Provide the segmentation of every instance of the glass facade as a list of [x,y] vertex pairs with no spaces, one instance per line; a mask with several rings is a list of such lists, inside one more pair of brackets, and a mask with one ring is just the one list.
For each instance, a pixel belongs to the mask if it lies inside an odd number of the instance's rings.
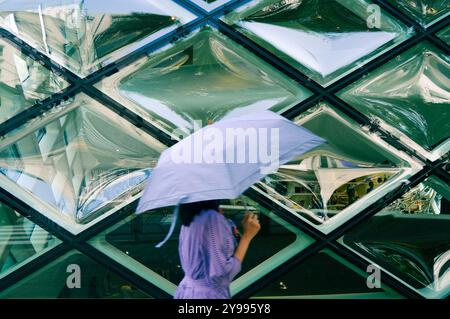
[[[0,0],[0,298],[171,298],[183,275],[177,251],[179,224],[166,246],[155,248],[168,231],[173,215],[173,206],[135,215],[135,210],[145,184],[161,153],[180,138],[175,132],[190,133],[225,116],[263,110],[275,111],[324,139],[326,143],[285,164],[249,188],[241,197],[220,203],[226,216],[238,223],[246,210],[258,212],[262,230],[252,243],[240,273],[231,284],[231,295],[238,298],[447,298],[450,294],[450,167],[447,162],[450,149],[450,79],[448,1],[389,1],[376,4],[368,0],[144,0],[121,1],[81,0]],[[381,273],[380,286],[371,284],[369,267],[375,267]]]
[[116,60],[124,55],[194,19],[194,15],[170,1],[144,1],[134,0],[125,2],[118,0],[109,1],[107,7],[100,1],[57,0],[45,1],[21,1],[9,0],[0,2],[0,26],[14,33],[33,47],[41,51],[80,76],[84,76],[104,65]]
[[[50,299],[61,298],[66,299],[87,298],[91,299],[100,298],[114,299],[119,298],[153,298],[144,293],[122,278],[94,261],[90,258],[74,250],[69,252],[46,266],[37,272],[14,285],[0,294],[0,298],[10,299],[11,298],[43,298]],[[75,276],[79,270],[80,276],[80,282],[78,282]],[[70,278],[70,274],[75,277]]]
[[68,83],[37,62],[26,56],[21,51],[0,38],[0,105],[1,109],[0,114],[0,124],[6,121],[40,101],[44,100],[53,94],[67,87]]
[[438,178],[432,176],[416,187],[369,219],[367,222],[346,234],[341,239],[343,243],[383,267],[426,297],[437,298],[448,295],[450,291],[449,251],[450,247],[450,233],[448,232],[450,219],[450,186]]
[[[99,88],[124,105],[168,132],[176,128],[189,132],[193,130],[194,121],[210,122],[219,120],[231,111],[247,112],[265,109],[282,112],[310,96],[310,92],[256,57],[213,29],[205,28],[151,56],[142,58],[122,71],[106,79],[98,85]],[[191,78],[191,82],[186,83],[186,78]]]
[[252,39],[297,68],[317,82],[323,85],[329,85],[353,69],[361,66],[384,50],[406,39],[410,34],[410,30],[381,11],[377,12],[378,16],[372,24],[368,13],[372,10],[371,3],[364,1],[315,0],[297,1],[259,0],[251,3],[227,15],[224,20],[238,28]]
[[417,149],[421,148],[423,154],[433,160],[441,156],[450,150],[449,138],[450,134],[450,84],[448,80],[450,76],[450,61],[449,56],[442,53],[430,44],[425,42],[413,48],[359,81],[346,88],[339,96],[361,112],[374,119],[379,121],[394,134],[400,138],[407,139],[413,148]]
[[445,19],[449,15],[450,11],[450,4],[445,0],[389,0],[392,4],[396,6],[411,17],[424,26],[432,24],[441,19]]

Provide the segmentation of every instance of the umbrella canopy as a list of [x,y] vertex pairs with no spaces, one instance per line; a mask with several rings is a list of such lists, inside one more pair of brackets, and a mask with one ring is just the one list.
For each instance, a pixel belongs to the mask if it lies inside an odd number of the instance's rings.
[[[325,141],[304,128],[271,111],[262,111],[243,115],[228,116],[220,121],[202,128],[163,152],[148,180],[143,194],[138,205],[136,213],[140,213],[156,208],[206,200],[221,199],[233,199],[241,195],[245,190],[268,174],[273,172],[282,164],[287,162],[317,146],[323,144]],[[171,229],[175,226],[176,213]]]

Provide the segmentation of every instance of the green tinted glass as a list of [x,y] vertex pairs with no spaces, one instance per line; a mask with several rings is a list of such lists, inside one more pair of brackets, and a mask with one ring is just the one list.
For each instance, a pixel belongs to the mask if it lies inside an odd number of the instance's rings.
[[281,166],[276,173],[268,176],[262,182],[257,184],[256,189],[263,193],[274,201],[284,206],[296,215],[303,218],[322,231],[328,233],[354,216],[363,209],[398,186],[401,180],[416,173],[421,167],[403,154],[389,147],[376,136],[362,131],[360,126],[324,102],[299,115],[295,122],[313,132],[328,142],[304,154],[299,158]]
[[447,45],[450,45],[450,26],[447,26],[449,27],[443,29],[443,30],[438,33],[438,35],[441,39],[447,43]]
[[130,202],[140,193],[160,153],[166,147],[115,113],[81,93],[70,101],[60,110],[56,109],[45,117],[34,119],[6,137],[4,145],[0,147],[0,186],[5,188],[40,212],[72,232],[77,233],[93,224],[102,215],[113,212]]
[[300,70],[305,74],[321,84],[327,86],[341,77],[371,60],[385,50],[392,47],[409,37],[410,33],[407,28],[369,2],[361,0],[354,1],[342,0],[314,0],[298,1],[276,0],[260,0],[252,2],[225,16],[224,21],[236,27],[257,43]]
[[435,177],[431,177],[410,191],[401,198],[388,206],[360,226],[343,236],[341,240],[344,244],[387,270],[426,297],[433,298],[445,297],[450,291],[450,231],[450,186]]
[[281,298],[285,299],[298,298],[329,299],[383,299],[400,298],[400,296],[387,287],[375,285],[367,284],[369,274],[357,268],[327,249],[319,252],[302,263],[302,264],[276,280],[260,291],[255,294],[253,298],[270,299]]
[[[413,149],[417,149],[417,144],[424,149],[424,155],[428,155],[430,159],[435,160],[450,149],[450,84],[448,80],[450,76],[450,58],[429,44],[421,44],[394,59],[361,80],[351,85],[340,93],[340,96],[358,110],[371,118],[379,120],[387,128],[399,137],[406,137],[410,140],[409,144]],[[436,148],[435,153],[430,152]]]
[[241,113],[265,109],[281,112],[293,106],[312,94],[292,80],[278,72],[272,67],[264,63],[252,54],[211,28],[205,28],[150,57],[142,58],[125,69],[100,83],[98,87],[135,112],[151,121],[170,134],[176,128],[191,132],[198,121],[202,124],[219,120],[233,110]]
[[43,100],[67,87],[68,83],[40,64],[24,54],[4,40],[0,39],[0,124],[9,119],[33,105],[37,102]]
[[56,246],[61,242],[58,239],[12,209],[5,204],[0,203],[0,231],[1,235],[0,240],[0,277],[1,277],[25,264],[34,258]]
[[76,251],[71,251],[31,275],[20,281],[0,294],[0,298],[44,298],[49,299],[62,298],[66,299],[89,298],[89,299],[102,298],[114,299],[121,298],[151,298],[128,282],[90,258]]
[[91,0],[87,1],[73,0],[27,1],[5,0],[0,3],[0,26],[8,30],[21,38],[29,44],[79,75],[84,76],[161,36],[194,19],[195,16],[169,0],[164,2],[163,7],[159,0],[150,0],[146,1],[134,0],[123,1],[119,0],[109,0],[107,5],[102,0]]
[[[92,241],[94,246],[110,256],[127,265],[143,277],[170,293],[174,292],[176,286],[184,276],[178,256],[178,242],[179,224],[168,242],[162,248],[155,248],[156,244],[162,240],[168,232],[172,218],[173,207],[165,209],[159,209],[140,215],[132,215]],[[232,293],[237,292],[256,280],[284,261],[303,249],[311,243],[312,239],[305,235],[273,213],[246,197],[242,196],[238,200],[224,201],[223,207],[225,216],[235,221],[238,226],[246,209],[259,211],[262,228],[258,236],[252,243],[252,248],[248,253],[243,263],[241,272],[232,284]],[[127,208],[133,213],[133,207]]]
[[450,11],[450,3],[446,0],[389,0],[392,4],[396,6],[401,10],[419,22],[422,26],[428,26],[440,20],[445,18],[449,15]]

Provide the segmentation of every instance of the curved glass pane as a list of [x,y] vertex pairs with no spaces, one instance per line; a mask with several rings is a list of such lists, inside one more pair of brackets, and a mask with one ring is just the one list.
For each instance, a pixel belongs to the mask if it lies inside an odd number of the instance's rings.
[[[161,241],[167,233],[171,223],[173,207],[159,209],[140,215],[133,215],[119,223],[91,242],[95,247],[120,262],[128,265],[131,269],[169,293],[174,293],[176,286],[183,278],[183,274],[178,255],[178,242],[179,224],[168,242],[161,249],[154,246]],[[236,277],[231,286],[232,294],[242,289],[262,276],[309,245],[313,240],[271,212],[245,196],[242,196],[236,200],[224,201],[223,209],[226,217],[235,221],[238,226],[246,209],[258,211],[262,228],[260,232],[252,243],[251,247],[247,254],[243,264],[241,273]],[[134,206],[129,208],[130,212],[134,212]]]
[[200,121],[204,124],[220,119],[232,110],[243,112],[265,109],[281,112],[297,104],[312,94],[307,90],[232,41],[213,29],[207,27],[155,54],[141,59],[98,84],[98,88],[141,116],[147,119],[170,134],[175,127],[190,132],[194,129],[195,121]]
[[376,263],[409,285],[427,298],[438,298],[447,296],[450,292],[450,186],[437,178],[431,177],[388,206],[364,223],[348,233],[340,239],[345,245]]
[[204,9],[208,11],[210,11],[219,7],[225,4],[231,0],[189,0],[192,2],[196,4]]
[[325,103],[322,103],[297,117],[295,122],[325,139],[326,143],[304,154],[300,158],[281,166],[277,172],[268,176],[261,182],[256,185],[255,189],[288,209],[295,214],[305,219],[326,234],[399,185],[401,180],[416,173],[420,167],[402,153],[387,145],[376,136],[366,133],[351,120]]
[[[450,81],[450,58],[431,45],[421,44],[408,51],[344,90],[339,94],[341,98],[366,115],[381,122],[385,127],[400,137],[407,138],[412,149],[423,148],[428,156],[434,160],[450,150]],[[435,149],[434,154],[427,154]]]
[[0,39],[0,124],[9,119],[33,105],[37,102],[43,100],[67,87],[68,83],[40,64],[24,54],[4,40]]
[[429,26],[434,23],[448,16],[450,12],[450,3],[446,0],[389,0],[392,4],[396,6],[401,10],[412,17],[419,22],[422,26]]
[[59,244],[60,240],[47,232],[43,229],[1,202],[0,205],[0,278],[8,273],[12,271]]
[[77,233],[89,226],[100,217],[117,210],[122,206],[132,201],[141,191],[161,151],[166,147],[110,110],[81,93],[71,100],[61,110],[31,121],[9,136],[0,147],[0,185],[48,217],[72,232]]
[[95,299],[99,298],[103,299],[148,298],[152,298],[139,290],[131,284],[106,268],[97,263],[90,258],[74,250],[59,258],[15,284],[0,294],[0,298],[5,299],[11,299],[15,298],[26,299],[55,299],[59,298],[66,299],[77,299],[84,298]]
[[407,28],[369,2],[361,0],[354,1],[344,0],[295,0],[291,1],[281,0],[255,0],[224,17],[225,22],[236,27],[253,40],[295,67],[322,85],[327,86],[341,77],[366,63],[385,50],[394,46],[409,37],[410,33]]
[[449,27],[443,29],[443,30],[438,33],[438,35],[443,41],[447,43],[447,45],[450,45],[450,26],[447,26]]
[[380,288],[375,287],[369,288],[367,284],[367,278],[369,274],[357,268],[328,249],[325,249],[309,258],[300,265],[286,274],[271,283],[260,291],[255,294],[252,298],[261,299],[294,299],[298,298],[327,299],[382,299],[401,298],[400,296],[381,283]]
[[195,16],[171,1],[146,0],[148,1],[132,0],[125,1],[119,0],[109,0],[106,5],[104,0],[52,0],[48,1],[34,0],[5,0],[0,3],[0,26],[20,37],[29,44],[81,76],[85,76],[103,66],[155,39],[194,19]]

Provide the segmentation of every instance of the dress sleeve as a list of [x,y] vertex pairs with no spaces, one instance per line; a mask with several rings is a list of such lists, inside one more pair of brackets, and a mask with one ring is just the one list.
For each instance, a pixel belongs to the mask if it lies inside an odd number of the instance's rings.
[[234,255],[234,251],[235,249],[232,235],[230,227],[223,216],[217,213],[214,213],[209,216],[205,231],[206,238],[205,238],[207,253],[209,258],[208,269],[210,278],[214,281],[221,281],[226,280],[231,282],[236,275],[241,271],[241,263]]

